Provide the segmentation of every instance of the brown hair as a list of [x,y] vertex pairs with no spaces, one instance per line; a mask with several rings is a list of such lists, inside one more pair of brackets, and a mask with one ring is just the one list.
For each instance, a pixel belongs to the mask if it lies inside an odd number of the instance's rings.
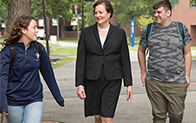
[[171,12],[170,17],[172,14],[172,8],[171,4],[169,0],[160,0],[153,5],[153,9],[155,10],[161,7],[164,7],[165,8],[165,12],[166,11],[170,10]]
[[105,6],[105,11],[106,9],[107,13],[111,13],[110,18],[112,18],[114,10],[111,4],[108,0],[98,0],[95,4],[94,2],[93,9],[94,7],[93,14],[95,11],[95,7],[101,4],[104,4]]
[[10,30],[7,36],[4,40],[3,46],[4,45],[5,45],[13,43],[15,41],[20,39],[22,35],[22,31],[21,30],[22,28],[27,29],[28,29],[29,23],[30,25],[31,20],[35,20],[36,22],[36,19],[30,16],[27,16],[23,15],[19,17],[18,17]]

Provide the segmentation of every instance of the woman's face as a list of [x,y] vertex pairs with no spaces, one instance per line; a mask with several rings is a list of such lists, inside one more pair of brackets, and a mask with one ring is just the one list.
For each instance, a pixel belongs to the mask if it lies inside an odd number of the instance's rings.
[[105,5],[103,4],[99,4],[101,5],[97,5],[95,8],[94,16],[98,24],[100,24],[109,23],[110,13],[108,13],[105,9]]
[[28,27],[27,30],[26,30],[23,32],[26,37],[31,41],[33,41],[37,40],[37,35],[38,31],[37,26],[37,22],[35,20],[31,20],[31,22],[30,22]]

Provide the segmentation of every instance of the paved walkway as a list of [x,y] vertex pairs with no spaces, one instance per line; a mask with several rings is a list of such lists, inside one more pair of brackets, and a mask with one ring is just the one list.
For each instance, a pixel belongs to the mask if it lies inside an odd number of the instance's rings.
[[[43,86],[43,91],[44,95],[43,104],[43,110],[42,123],[93,123],[94,121],[93,117],[89,117],[85,118],[84,115],[84,102],[77,97],[76,92],[77,88],[75,88],[75,62],[71,63],[65,64],[55,69],[54,70],[55,76],[62,94],[65,100],[65,107],[60,107],[55,101],[42,78]],[[133,82],[134,86],[133,87],[133,97],[130,101],[126,102],[126,88],[122,86],[121,92],[114,119],[114,123],[152,123],[151,106],[146,94],[145,88],[142,84],[140,78],[140,71],[137,59],[137,51],[130,51],[131,64],[132,70]],[[191,83],[189,92],[187,93],[185,113],[183,123],[195,123],[196,119],[196,85],[193,84],[196,82],[196,60],[193,60],[191,72]],[[67,43],[63,42],[63,47],[67,47],[71,48],[78,46],[76,44],[72,44],[68,45]],[[169,123],[168,120],[167,118],[167,123]]]
[[[61,92],[65,99],[65,107],[59,107],[52,97],[45,84],[44,84],[44,105],[43,116],[42,121],[57,121],[63,123],[93,123],[94,121],[93,117],[84,118],[84,112],[83,107],[84,109],[83,101],[77,98],[76,92],[76,88],[74,86],[75,82],[74,77],[75,79],[75,63],[69,63],[55,69],[54,70]],[[122,88],[114,120],[114,123],[152,123],[151,108],[150,103],[147,97],[146,93],[145,88],[142,84],[140,78],[140,72],[138,63],[137,58],[137,51],[130,51],[131,64],[132,68],[133,81],[134,83],[133,90],[134,94],[132,99],[129,102],[125,101],[126,93],[126,88],[122,86]],[[183,123],[195,123],[196,117],[196,85],[192,84],[188,93],[187,94],[186,102],[186,106]],[[196,82],[196,77],[195,79],[196,71],[196,60],[193,60],[192,68],[191,73],[191,83]],[[64,47],[68,47],[66,43],[63,43]],[[71,47],[77,47],[76,43],[75,46],[68,46]],[[168,123],[168,119],[167,122]]]

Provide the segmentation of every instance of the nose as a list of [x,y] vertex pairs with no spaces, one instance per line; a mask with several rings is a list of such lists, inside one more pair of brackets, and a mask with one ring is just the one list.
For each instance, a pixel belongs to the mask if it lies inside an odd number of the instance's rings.
[[155,17],[159,15],[158,14],[157,12],[154,12],[154,15]]
[[37,27],[36,30],[37,34],[39,31]]

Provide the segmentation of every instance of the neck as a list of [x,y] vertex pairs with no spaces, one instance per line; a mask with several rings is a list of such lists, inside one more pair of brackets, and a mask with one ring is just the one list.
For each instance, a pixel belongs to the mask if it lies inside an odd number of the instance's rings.
[[30,42],[32,42],[27,39],[24,39],[23,35],[19,40],[18,42],[23,42],[25,46],[25,47],[30,46]]
[[101,24],[97,24],[97,26],[101,29],[105,29],[109,27],[110,25],[108,21],[107,23]]

